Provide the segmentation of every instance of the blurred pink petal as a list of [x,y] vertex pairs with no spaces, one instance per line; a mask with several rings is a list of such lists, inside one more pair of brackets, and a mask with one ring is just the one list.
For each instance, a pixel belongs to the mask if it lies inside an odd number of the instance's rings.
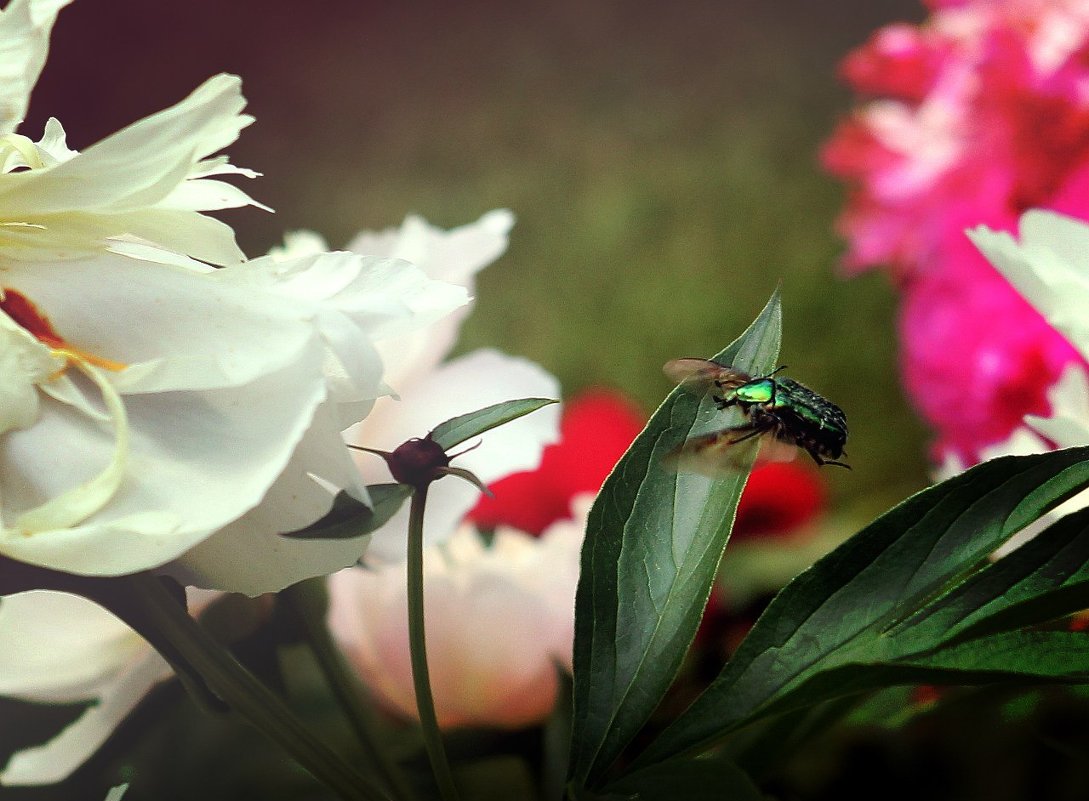
[[1089,4],[1075,0],[929,2],[933,14],[921,25],[898,24],[884,28],[844,60],[843,75],[867,99],[839,127],[821,153],[825,168],[846,181],[850,196],[837,226],[849,244],[843,263],[850,272],[881,265],[890,269],[905,297],[900,317],[904,382],[912,401],[938,434],[937,449],[974,461],[987,445],[1006,438],[1027,414],[1047,414],[1046,390],[1079,355],[974,250],[962,232],[980,225],[1012,232],[1021,213],[1033,207],[1056,209],[1084,218],[1089,212]]
[[[429,668],[439,724],[446,728],[464,726],[524,727],[540,722],[552,711],[558,687],[557,667],[570,669],[574,619],[574,598],[585,519],[590,498],[579,503],[578,520],[558,522],[539,538],[501,527],[487,544],[470,524],[463,526],[443,544],[425,551],[426,627]],[[378,701],[392,711],[410,718],[417,716],[408,649],[405,563],[351,568],[329,578],[330,605],[328,621],[335,638]]]

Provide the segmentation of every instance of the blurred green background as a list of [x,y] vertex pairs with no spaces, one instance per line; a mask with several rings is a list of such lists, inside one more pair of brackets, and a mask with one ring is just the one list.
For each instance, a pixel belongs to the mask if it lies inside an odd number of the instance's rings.
[[734,1],[509,3],[496,1],[380,3],[321,0],[315,2],[80,0],[60,14],[51,55],[24,131],[35,136],[47,115],[60,117],[76,149],[179,99],[216,70],[240,74],[256,121],[229,150],[234,162],[266,173],[245,188],[277,213],[248,210],[228,213],[248,254],[259,255],[293,228],[313,228],[341,246],[359,229],[392,226],[412,211],[446,227],[470,222],[492,207],[507,206],[519,216],[510,251],[480,280],[477,309],[464,331],[459,350],[488,345],[533,358],[559,377],[567,395],[591,385],[613,385],[651,411],[670,387],[659,368],[669,357],[712,354],[739,334],[781,281],[786,326],[781,360],[791,374],[844,406],[850,423],[850,471],[825,470],[839,512],[860,523],[926,483],[925,433],[902,398],[895,364],[894,297],[884,275],[845,280],[836,273],[841,246],[832,229],[843,191],[817,167],[816,151],[852,100],[835,76],[839,58],[883,23],[923,16],[916,0],[841,0],[835,3]]

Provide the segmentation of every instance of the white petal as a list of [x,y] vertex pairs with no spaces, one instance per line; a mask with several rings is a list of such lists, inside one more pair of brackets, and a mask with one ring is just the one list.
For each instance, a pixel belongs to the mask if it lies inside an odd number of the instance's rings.
[[4,378],[0,385],[0,434],[13,429],[29,427],[37,418],[39,413],[39,400],[37,385],[63,366],[63,360],[52,355],[47,348],[14,323],[4,314],[0,313],[0,373]]
[[7,175],[0,194],[0,202],[8,203],[7,195],[16,194],[11,200],[25,213],[47,214],[79,209],[120,213],[153,205],[166,197],[186,176],[199,159],[231,143],[252,119],[240,113],[245,104],[237,76],[219,75],[208,80],[178,104],[141,120],[89,147],[78,156],[51,169]]
[[[195,187],[177,190],[204,157],[234,141],[241,129],[253,119],[240,113],[245,104],[237,77],[220,75],[210,79],[177,105],[148,117],[99,142],[82,153],[52,167],[0,174],[0,219],[43,224],[47,228],[34,238],[28,231],[23,244],[31,254],[55,245],[60,251],[74,247],[73,231],[91,234],[82,244],[84,249],[109,236],[135,235],[150,238],[147,232],[169,230],[168,222],[193,229],[201,215],[189,210],[195,197],[205,196],[211,208],[222,208],[225,198],[213,181],[211,187],[199,187],[203,179],[194,179]],[[200,237],[172,246],[187,254],[228,264],[242,259],[230,228],[221,224],[203,224]],[[150,213],[142,226],[128,216]],[[163,203],[162,215],[149,215],[155,205]]]
[[51,116],[47,121],[41,138],[37,144],[40,152],[43,156],[43,161],[48,164],[54,164],[64,162],[78,155],[77,151],[72,150],[67,146],[66,133],[59,120]]
[[[475,274],[505,252],[514,218],[509,211],[501,209],[488,212],[476,222],[447,231],[431,225],[418,216],[410,215],[398,230],[391,229],[375,233],[362,233],[350,242],[349,251],[401,258],[420,266],[430,277],[462,286],[472,294]],[[432,371],[448,354],[470,309],[466,308],[443,317],[427,330],[379,343],[379,350],[387,366],[386,382],[398,390]]]
[[323,312],[341,312],[375,338],[387,338],[418,330],[467,302],[467,294],[462,288],[428,278],[418,267],[402,260],[363,256],[345,252],[332,252],[287,259],[260,258],[219,271],[215,274],[216,280],[236,285],[257,286],[300,302],[321,303]]
[[31,91],[45,63],[50,33],[57,15],[72,0],[12,0],[0,14],[0,135],[13,132],[25,117]]
[[[1025,424],[1035,432],[1052,441],[1059,448],[1079,446],[1089,444],[1089,381],[1084,370],[1078,365],[1071,365],[1063,373],[1060,378],[1047,392],[1052,413],[1048,418],[1032,415],[1025,416]],[[1006,454],[1018,452],[1013,450],[1005,450]]]
[[81,523],[107,505],[113,498],[126,475],[129,453],[129,430],[126,410],[118,393],[94,366],[77,363],[78,367],[101,393],[102,401],[110,420],[114,443],[109,461],[94,475],[81,483],[51,496],[39,504],[20,512],[13,525],[17,536],[27,536],[60,528],[67,528]]
[[[31,563],[82,574],[118,575],[162,565],[256,506],[285,467],[325,395],[324,377],[320,374],[320,351],[283,369],[242,386],[199,392],[167,392],[126,397],[131,437],[129,468],[121,487],[106,507],[75,528],[11,537],[0,543],[0,553]],[[0,440],[0,456],[5,467],[0,474],[0,495],[5,501],[4,514],[17,515],[97,473],[111,456],[113,437],[66,405],[46,400],[38,423],[28,430],[11,432]]]
[[128,671],[99,698],[98,703],[86,710],[57,736],[44,745],[15,752],[0,775],[0,785],[36,785],[51,784],[65,779],[92,756],[105,742],[121,722],[127,717],[154,685],[170,675],[170,667],[156,654],[151,654]]
[[968,232],[968,236],[995,268],[999,270],[1022,296],[1030,303],[1085,356],[1089,358],[1089,317],[1083,312],[1089,295],[1089,259],[1085,249],[1089,247],[1089,225],[1050,212],[1032,211],[1022,216],[1022,239],[1019,244],[1009,234],[991,231],[983,226]]
[[[326,241],[320,234],[313,231],[305,230],[287,232],[284,237],[284,244],[270,249],[268,255],[279,261],[314,255],[331,250]],[[378,253],[370,254],[359,252],[363,255],[387,255]]]
[[309,309],[328,349],[327,370],[332,398],[345,406],[341,411],[342,428],[358,421],[373,399],[385,391],[380,383],[379,356],[371,340],[423,328],[467,301],[464,289],[427,278],[421,270],[404,261],[339,252],[281,259],[268,257],[218,270],[212,277],[218,282],[246,290],[252,287],[281,296],[299,310]]
[[149,264],[119,256],[105,255],[92,259],[51,263],[18,263],[10,266],[3,279],[31,299],[63,338],[87,352],[129,365],[154,364],[155,369],[113,375],[113,384],[125,394],[238,386],[280,368],[314,346],[314,326],[285,299],[219,283],[185,269]]
[[514,223],[514,216],[509,210],[499,209],[486,213],[478,221],[448,231],[431,225],[418,215],[408,215],[399,230],[389,229],[382,232],[363,232],[351,240],[347,249],[360,254],[384,256],[403,259],[417,265],[432,278],[467,286],[474,275],[504,253],[508,245],[509,233]]
[[0,694],[31,700],[64,703],[93,699],[124,667],[150,650],[144,641],[110,612],[82,597],[53,591],[36,590],[7,596],[0,600]]
[[166,571],[185,583],[205,587],[217,587],[253,595],[274,591],[308,577],[327,574],[352,564],[362,556],[369,540],[368,535],[346,540],[304,540],[282,537],[279,533],[299,529],[320,518],[329,508],[336,490],[343,489],[358,499],[367,500],[359,475],[346,449],[329,444],[338,441],[339,426],[332,404],[325,404],[288,466],[259,507],[197,545]]
[[[368,418],[345,433],[346,441],[388,451],[410,438],[423,436],[442,421],[506,400],[528,397],[559,397],[558,381],[534,363],[490,350],[479,350],[441,366],[425,379],[416,383],[397,400],[380,398]],[[537,467],[544,446],[558,439],[559,408],[554,404],[482,435],[482,446],[458,458],[454,465],[467,468],[487,483],[512,473]],[[434,486],[428,496],[424,534],[428,543],[446,540],[479,497],[479,491],[464,482],[447,478]],[[404,558],[408,510],[403,510],[375,533],[366,559],[397,561]],[[355,455],[367,483],[377,483],[391,480],[382,460],[368,454]]]
[[0,776],[0,783],[7,785],[37,785],[62,781],[91,756],[155,684],[171,675],[171,668],[138,635],[109,612],[81,597],[50,591],[32,591],[0,599],[0,693],[26,699],[59,703],[90,700],[96,702],[54,739],[43,745],[15,753]]

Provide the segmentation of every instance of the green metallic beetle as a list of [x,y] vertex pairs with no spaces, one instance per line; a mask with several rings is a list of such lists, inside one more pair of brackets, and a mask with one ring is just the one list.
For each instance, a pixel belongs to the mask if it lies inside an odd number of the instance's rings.
[[837,406],[793,379],[773,377],[782,367],[765,376],[755,378],[744,372],[714,361],[696,358],[670,360],[664,367],[665,374],[689,391],[698,394],[714,392],[712,397],[720,411],[736,405],[746,417],[746,423],[689,439],[671,455],[673,461],[701,472],[714,472],[720,468],[732,466],[737,458],[735,445],[762,437],[765,441],[799,447],[807,452],[818,465],[836,465],[850,469],[849,465],[840,461],[848,433],[845,413]]

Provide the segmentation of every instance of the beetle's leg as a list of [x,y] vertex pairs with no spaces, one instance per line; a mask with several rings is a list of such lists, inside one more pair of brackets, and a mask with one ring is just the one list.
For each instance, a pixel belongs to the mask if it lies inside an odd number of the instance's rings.
[[850,465],[839,461],[829,460],[823,459],[815,450],[809,450],[807,447],[806,449],[818,466],[831,465],[840,466],[849,470],[852,469]]
[[715,403],[718,410],[723,410],[737,404],[738,400],[736,396],[728,399],[720,395],[713,395],[712,399]]
[[728,441],[731,445],[740,443],[765,433],[767,429],[752,423],[746,424],[724,429],[723,434],[732,433],[739,433],[746,432],[742,437]]

